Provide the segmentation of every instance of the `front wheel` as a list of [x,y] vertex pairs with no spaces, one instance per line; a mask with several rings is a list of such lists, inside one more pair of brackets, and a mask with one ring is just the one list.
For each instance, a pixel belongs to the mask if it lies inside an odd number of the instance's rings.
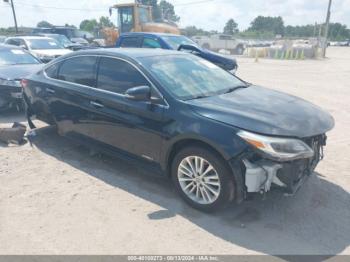
[[172,166],[172,178],[178,192],[184,200],[194,208],[207,212],[213,212],[229,204],[234,198],[234,185],[233,176],[224,160],[214,152],[205,148],[199,147],[189,147],[180,151],[175,157]]

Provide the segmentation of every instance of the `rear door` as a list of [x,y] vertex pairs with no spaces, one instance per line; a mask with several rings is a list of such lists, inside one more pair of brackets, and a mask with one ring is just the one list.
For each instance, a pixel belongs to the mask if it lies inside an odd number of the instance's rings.
[[43,94],[49,106],[50,113],[52,114],[58,126],[59,132],[65,135],[72,136],[82,135],[85,137],[89,137],[90,131],[93,126],[89,120],[90,116],[91,103],[94,99],[94,93],[96,85],[96,73],[98,57],[96,56],[78,56],[76,57],[70,58],[58,64],[55,64],[47,69],[46,74],[48,78],[51,78],[47,85],[43,88],[44,90]]

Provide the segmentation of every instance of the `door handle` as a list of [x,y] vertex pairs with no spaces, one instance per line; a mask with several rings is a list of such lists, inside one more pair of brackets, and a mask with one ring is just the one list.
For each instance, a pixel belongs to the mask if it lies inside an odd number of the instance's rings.
[[55,90],[48,88],[46,88],[46,92],[51,94],[55,94]]
[[104,105],[100,103],[94,101],[90,101],[90,105],[94,107],[94,108],[101,109],[99,108],[104,108]]

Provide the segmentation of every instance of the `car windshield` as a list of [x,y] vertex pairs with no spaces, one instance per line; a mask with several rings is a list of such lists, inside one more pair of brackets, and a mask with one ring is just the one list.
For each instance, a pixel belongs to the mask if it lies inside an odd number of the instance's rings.
[[55,37],[49,36],[50,38],[54,38],[56,40],[63,46],[67,46],[72,45],[72,43],[66,36],[62,35],[56,35]]
[[162,39],[170,45],[174,50],[178,50],[179,46],[183,44],[193,45],[198,46],[197,43],[196,43],[190,39],[184,36],[162,36]]
[[30,49],[34,50],[47,49],[63,49],[63,48],[60,44],[60,43],[53,39],[48,39],[42,38],[44,39],[31,39],[27,40],[29,44],[30,48]]
[[36,58],[31,55],[20,49],[12,49],[8,50],[0,50],[0,66],[6,65],[25,64],[38,64],[40,63]]
[[193,55],[187,54],[189,55],[173,55],[146,57],[140,58],[142,65],[149,70],[154,77],[160,82],[165,89],[177,98],[183,100],[187,100],[222,94],[239,87],[246,86],[247,84],[228,72],[209,62]]

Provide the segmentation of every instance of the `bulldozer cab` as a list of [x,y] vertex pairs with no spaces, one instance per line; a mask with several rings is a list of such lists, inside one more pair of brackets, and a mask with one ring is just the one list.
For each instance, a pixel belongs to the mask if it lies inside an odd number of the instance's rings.
[[117,9],[118,17],[118,26],[119,34],[130,32],[138,32],[142,31],[142,24],[146,24],[152,22],[152,7],[139,4],[135,3],[131,3],[129,4],[118,4],[113,6],[112,9]]

